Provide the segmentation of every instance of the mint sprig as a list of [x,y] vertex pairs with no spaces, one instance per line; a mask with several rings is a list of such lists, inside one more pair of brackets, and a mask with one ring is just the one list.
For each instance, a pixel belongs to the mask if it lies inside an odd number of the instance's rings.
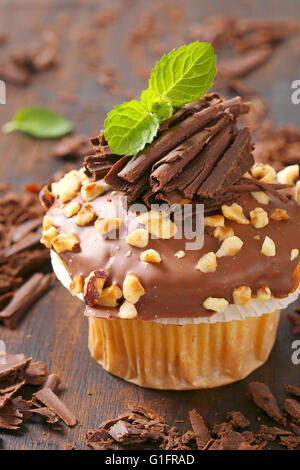
[[109,112],[105,121],[105,137],[113,153],[120,155],[134,155],[145,147],[146,143],[151,143],[155,137],[162,121],[172,116],[173,107],[180,107],[201,98],[211,87],[216,71],[216,58],[212,46],[208,43],[201,43],[197,41],[188,45],[184,45],[177,50],[173,50],[158,62],[152,71],[148,88],[142,92],[140,101],[133,100],[117,106]]

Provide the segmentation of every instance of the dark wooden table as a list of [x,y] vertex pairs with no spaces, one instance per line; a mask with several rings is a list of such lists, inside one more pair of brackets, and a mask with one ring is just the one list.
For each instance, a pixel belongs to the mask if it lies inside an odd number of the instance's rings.
[[[54,431],[46,425],[29,423],[19,432],[3,433],[2,447],[6,449],[61,449],[67,441],[78,449],[86,449],[84,435],[87,430],[96,427],[104,419],[115,416],[127,409],[128,404],[137,402],[153,407],[164,416],[169,423],[187,419],[187,413],[194,406],[211,424],[222,418],[226,411],[241,409],[253,423],[258,423],[257,417],[262,415],[246,396],[247,385],[250,380],[259,380],[267,382],[282,404],[285,383],[299,384],[300,365],[292,365],[292,342],[296,339],[282,314],[277,340],[268,363],[239,383],[212,390],[185,392],[154,391],[136,387],[106,373],[90,358],[87,347],[87,321],[83,314],[83,307],[80,301],[71,297],[61,285],[57,285],[33,306],[17,329],[12,331],[0,326],[0,339],[4,340],[10,352],[23,352],[36,360],[45,361],[51,370],[59,374],[65,387],[62,397],[77,416],[81,425],[71,429],[64,426],[60,431]],[[95,71],[89,70],[85,56],[78,39],[83,30],[88,28],[99,9],[99,1],[93,0],[0,0],[0,31],[8,34],[8,44],[0,48],[0,54],[5,55],[11,47],[33,43],[44,29],[55,27],[60,31],[60,62],[58,68],[35,76],[32,85],[26,88],[7,86],[7,105],[0,105],[0,125],[8,121],[17,109],[26,104],[36,104],[48,106],[68,116],[74,124],[76,131],[92,135],[101,128],[105,114],[112,106],[126,99],[128,95],[141,90],[146,81],[137,78],[133,72],[128,55],[124,51],[124,40],[129,30],[139,19],[142,12],[150,11],[155,3],[144,0],[126,2],[126,9],[117,22],[104,30],[101,37],[94,36],[103,64],[117,67],[120,71],[118,82],[122,91],[119,96],[111,96],[97,81]],[[54,142],[34,140],[21,134],[6,135],[0,134],[0,180],[9,181],[16,190],[33,181],[45,181],[61,165],[49,154]],[[300,4],[298,0],[260,0],[244,1],[212,0],[208,1],[188,0],[184,3],[185,16],[172,31],[165,30],[164,39],[167,49],[184,43],[187,26],[217,14],[238,14],[243,16],[269,18],[300,17]],[[277,123],[289,122],[299,124],[299,108],[291,103],[291,82],[299,77],[299,64],[292,52],[292,40],[278,47],[271,61],[251,75],[247,82],[267,100],[272,115]],[[60,98],[61,92],[72,91],[78,95],[77,103],[65,104]],[[101,4],[110,8],[116,3],[110,0]]]

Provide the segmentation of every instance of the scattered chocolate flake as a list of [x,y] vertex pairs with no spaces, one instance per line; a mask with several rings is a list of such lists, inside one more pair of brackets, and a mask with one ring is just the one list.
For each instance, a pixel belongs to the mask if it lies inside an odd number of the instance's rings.
[[57,158],[73,158],[75,159],[87,156],[91,150],[91,146],[88,138],[81,134],[76,134],[71,136],[67,136],[63,138],[53,147],[52,151],[52,155]]
[[255,446],[251,446],[247,441],[242,434],[235,431],[230,431],[224,435],[219,439],[215,440],[210,446],[208,450],[255,450]]
[[94,450],[103,450],[111,447],[114,442],[114,441],[109,434],[105,429],[101,429],[99,430],[91,431],[87,433],[86,438],[86,444]]
[[244,429],[250,425],[250,423],[248,419],[239,411],[233,411],[227,413],[227,417],[234,428],[237,428]]
[[286,388],[287,391],[292,394],[298,397],[300,397],[300,387],[298,387],[294,385],[287,385]]
[[299,435],[300,435],[300,427],[295,424],[296,423],[291,422],[290,425],[291,428],[294,434]]
[[292,434],[290,431],[280,428],[276,427],[272,427],[264,425],[260,425],[260,429],[258,434],[256,436],[260,438],[267,441],[273,441],[279,437],[277,436],[288,436]]
[[280,436],[280,443],[289,450],[294,450],[300,443],[300,436]]
[[283,422],[283,416],[279,408],[277,401],[272,393],[270,389],[266,384],[259,382],[250,382],[248,389],[252,399],[257,406],[262,409],[273,419],[278,422]]
[[4,408],[0,408],[0,429],[12,430],[16,430],[20,428],[20,424],[22,423],[23,414],[10,402],[8,402]]
[[43,388],[47,388],[55,392],[60,384],[61,381],[59,376],[56,374],[49,374],[43,386]]
[[189,412],[189,418],[192,426],[193,432],[194,430],[197,446],[197,448],[200,450],[204,448],[211,439],[211,437],[206,426],[202,417],[195,409],[194,409]]
[[34,385],[44,385],[49,375],[49,371],[45,363],[41,362],[33,362],[31,361],[26,369],[24,377],[27,384]]
[[61,418],[67,425],[71,427],[76,425],[77,421],[75,417],[68,409],[64,404],[55,394],[51,389],[43,388],[37,392],[33,396],[34,398],[42,403],[51,411]]
[[292,420],[299,424],[300,420],[300,403],[296,400],[291,398],[287,398],[286,400],[285,398],[285,403],[284,405],[285,409],[289,414],[291,416]]

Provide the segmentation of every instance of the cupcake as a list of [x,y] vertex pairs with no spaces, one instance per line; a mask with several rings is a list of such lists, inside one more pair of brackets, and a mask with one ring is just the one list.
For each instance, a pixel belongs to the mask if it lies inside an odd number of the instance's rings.
[[51,251],[53,267],[58,278],[72,294],[82,298],[89,323],[89,349],[92,356],[107,371],[125,380],[144,387],[179,390],[210,388],[225,385],[244,378],[267,360],[275,341],[280,311],[298,297],[300,274],[299,254],[300,246],[300,183],[294,184],[300,170],[296,164],[277,173],[272,167],[254,162],[249,128],[237,126],[239,117],[249,111],[249,105],[239,97],[224,101],[216,93],[206,95],[194,102],[172,109],[172,115],[163,120],[153,141],[132,156],[114,154],[105,132],[91,140],[95,153],[85,158],[83,169],[69,172],[58,182],[44,188],[40,198],[47,211],[44,219],[42,241]]

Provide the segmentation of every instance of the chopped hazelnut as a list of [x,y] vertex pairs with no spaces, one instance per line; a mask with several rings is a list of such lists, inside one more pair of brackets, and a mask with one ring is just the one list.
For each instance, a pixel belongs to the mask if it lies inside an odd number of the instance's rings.
[[81,192],[81,196],[84,202],[90,202],[93,200],[97,197],[106,192],[106,188],[103,183],[97,182],[93,182],[87,184],[82,187]]
[[183,258],[185,256],[185,252],[182,250],[180,250],[173,255],[179,259]]
[[296,182],[295,193],[295,199],[298,204],[300,204],[300,181],[298,181]]
[[77,215],[75,221],[76,224],[80,226],[84,226],[91,222],[95,219],[97,215],[93,207],[89,204],[84,204],[84,205],[80,210]]
[[289,218],[289,217],[285,210],[283,209],[278,208],[278,209],[273,210],[270,215],[270,218],[273,220],[279,221],[284,220],[288,220]]
[[291,165],[278,172],[278,179],[279,183],[284,184],[292,184],[294,181],[299,175],[299,166],[300,165],[296,164],[295,165]]
[[226,309],[229,304],[227,300],[224,298],[218,298],[208,297],[203,303],[204,308],[208,310],[212,310],[216,312],[222,312]]
[[135,306],[129,302],[125,300],[123,304],[120,307],[118,315],[121,319],[131,319],[135,318],[138,314],[138,313]]
[[235,256],[241,248],[242,248],[243,244],[242,240],[238,237],[237,236],[233,236],[225,239],[216,254],[217,257],[230,256]]
[[116,307],[117,305],[117,300],[121,298],[123,294],[122,295],[122,291],[120,288],[117,284],[114,284],[102,290],[101,297],[100,295],[99,305],[109,307]]
[[145,225],[152,219],[160,219],[168,216],[167,212],[155,210],[150,210],[150,211],[140,214],[136,219],[137,223],[142,224],[140,225]]
[[99,234],[104,235],[110,232],[110,231],[119,229],[123,221],[119,218],[108,218],[106,219],[102,218],[98,218],[95,223],[95,228]]
[[79,276],[74,278],[71,282],[69,286],[70,291],[73,296],[75,296],[81,293],[83,289],[84,284],[82,275]]
[[52,217],[51,217],[46,214],[43,218],[43,224],[42,222],[43,230],[46,231],[53,225],[53,221]]
[[264,286],[262,286],[262,287],[258,289],[257,294],[257,300],[259,300],[261,302],[265,302],[269,300],[270,300],[271,296],[271,291],[268,287]]
[[249,306],[251,298],[251,291],[250,287],[243,285],[238,287],[233,290],[233,299],[235,304],[245,306]]
[[251,169],[251,172],[254,178],[258,179],[263,182],[268,183],[274,183],[276,175],[276,172],[274,168],[269,165],[260,163],[256,163]]
[[265,256],[275,256],[276,254],[276,249],[275,244],[273,240],[267,236],[266,236],[263,243],[261,251]]
[[149,232],[144,229],[137,229],[134,231],[126,237],[126,242],[131,245],[136,247],[143,248],[147,246],[149,238]]
[[52,192],[50,191],[48,186],[47,185],[43,187],[39,194],[39,197],[41,204],[45,211],[47,211],[52,205],[54,201],[54,196]]
[[175,224],[168,218],[163,218],[155,219],[151,218],[146,224],[146,227],[151,234],[161,239],[169,239],[173,237],[176,233],[177,232],[177,228]]
[[80,190],[81,184],[81,180],[77,170],[72,170],[64,175],[64,177],[60,180],[59,185],[59,196],[61,203],[65,203],[69,201],[75,197],[77,192]]
[[262,191],[254,191],[256,192],[251,192],[251,195],[261,204],[268,205],[270,200],[269,196],[264,192]]
[[58,231],[57,230],[54,226],[50,226],[48,229],[43,231],[40,241],[46,248],[51,248],[52,246],[52,240],[58,235]]
[[212,272],[216,272],[215,271],[217,267],[217,261],[216,256],[214,252],[208,252],[199,259],[195,269],[199,270],[204,273]]
[[62,233],[58,235],[52,240],[52,245],[57,253],[59,253],[67,251],[71,251],[79,246],[79,241],[78,237],[74,234],[66,234]]
[[268,225],[269,221],[268,215],[266,211],[260,207],[258,207],[251,211],[250,212],[250,216],[251,222],[254,227],[258,229],[263,228]]
[[299,254],[299,250],[297,249],[292,249],[291,252],[290,257],[291,261],[292,261],[297,258]]
[[123,283],[123,293],[126,300],[132,304],[133,304],[137,303],[140,297],[145,294],[145,292],[144,288],[140,282],[138,276],[133,273],[127,273]]
[[153,249],[149,249],[141,253],[140,257],[141,261],[147,262],[150,263],[160,263],[161,261],[161,257],[159,253],[155,250]]
[[222,205],[222,211],[224,216],[228,219],[236,222],[240,224],[249,224],[250,222],[245,216],[243,213],[243,209],[242,208],[239,204],[235,203],[234,203],[229,206],[225,205]]
[[100,299],[102,293],[103,287],[107,278],[107,273],[102,270],[96,270],[91,272],[84,282],[84,299],[86,304],[90,306],[99,305]]
[[60,190],[59,186],[59,182],[53,182],[51,185],[51,191],[54,196],[57,197],[59,196],[59,192]]
[[70,202],[65,208],[64,211],[64,215],[68,218],[69,218],[75,215],[79,212],[81,205],[78,201],[72,201],[74,202]]
[[208,216],[204,218],[204,225],[206,226],[215,227],[224,226],[224,217],[221,215],[214,215],[212,216]]
[[233,236],[234,234],[234,230],[230,227],[225,227],[219,226],[217,227],[216,227],[213,233],[215,238],[216,238],[220,241],[224,241],[225,239]]

